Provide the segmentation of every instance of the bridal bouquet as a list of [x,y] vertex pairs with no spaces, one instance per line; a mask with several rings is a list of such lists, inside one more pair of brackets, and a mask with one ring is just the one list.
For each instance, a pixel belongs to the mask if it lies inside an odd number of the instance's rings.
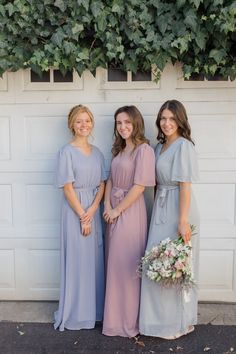
[[[155,246],[150,250],[145,253],[144,257],[142,257],[141,262],[139,269],[139,274],[144,273],[151,281],[159,282],[165,286],[179,285],[181,287],[191,287],[194,283],[192,264],[192,249],[191,242],[185,244],[183,239],[180,235],[177,239],[171,240],[168,238],[160,242],[159,246]],[[192,231],[196,228],[191,224],[191,229]]]

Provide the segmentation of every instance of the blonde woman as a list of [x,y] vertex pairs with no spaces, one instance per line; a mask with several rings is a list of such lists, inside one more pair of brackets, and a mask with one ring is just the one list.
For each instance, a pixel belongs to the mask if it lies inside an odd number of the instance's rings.
[[57,177],[58,187],[63,189],[63,196],[61,218],[61,277],[59,309],[55,314],[54,328],[62,331],[65,329],[74,330],[94,328],[96,320],[102,320],[104,295],[104,286],[103,243],[100,212],[99,207],[104,191],[105,174],[104,169],[104,157],[98,148],[90,144],[88,139],[94,126],[94,118],[87,106],[79,105],[72,108],[68,116],[68,127],[72,133],[73,139],[60,149],[58,154]]

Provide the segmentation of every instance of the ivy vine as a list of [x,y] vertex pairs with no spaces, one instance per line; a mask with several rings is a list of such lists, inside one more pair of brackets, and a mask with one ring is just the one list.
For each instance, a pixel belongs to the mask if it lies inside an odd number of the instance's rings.
[[226,0],[145,0],[15,0],[11,1],[1,0],[0,7],[0,75],[8,70],[15,71],[19,69],[30,68],[39,74],[52,67],[58,69],[63,73],[74,68],[80,75],[87,69],[94,73],[97,67],[106,67],[110,65],[134,72],[138,70],[149,70],[154,63],[157,69],[156,75],[162,72],[167,62],[182,62],[184,76],[188,78],[195,73],[203,74],[207,77],[216,74],[227,76],[232,80],[236,78],[236,1]]

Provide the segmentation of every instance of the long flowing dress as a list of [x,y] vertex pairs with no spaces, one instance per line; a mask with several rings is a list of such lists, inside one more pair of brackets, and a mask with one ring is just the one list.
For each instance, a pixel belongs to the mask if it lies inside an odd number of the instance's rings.
[[[81,226],[79,217],[70,206],[63,192],[63,197],[61,215],[61,237],[60,272],[61,273],[59,310],[55,312],[55,319],[54,328],[62,331],[66,329],[74,330],[94,328],[96,320],[102,320],[104,303],[104,271],[103,248],[103,241],[100,210],[97,210],[92,221],[92,231],[90,235],[85,237],[81,233]],[[91,205],[94,199],[101,181],[105,180],[104,157],[98,148],[93,145],[91,154],[87,156],[74,146],[67,144],[58,152],[57,181],[58,187],[61,188],[67,183],[72,183],[82,207],[86,209]]]
[[[132,337],[139,333],[138,323],[138,319],[140,296],[140,280],[137,275],[137,269],[140,258],[143,256],[146,244],[147,230],[147,225],[146,208],[143,193],[134,203],[121,214],[114,224],[108,225],[106,235],[106,265],[107,271],[105,304],[103,328],[103,334],[110,336],[115,336]],[[131,155],[123,152],[119,154],[112,160],[110,178],[112,182],[111,199],[111,205],[114,209],[127,194],[131,187],[135,184],[146,186],[153,186],[155,183],[155,159],[154,150],[147,144],[145,143],[138,146]]]
[[[158,144],[155,151],[156,159],[156,169],[157,191],[154,203],[148,238],[147,249],[149,251],[152,247],[168,237],[171,239],[177,238],[179,211],[179,182],[194,182],[198,180],[198,170],[196,153],[193,144],[186,139],[180,137],[171,144],[168,149],[161,153],[162,144]],[[189,326],[193,325],[197,323],[197,289],[195,287],[188,291],[177,288],[167,288],[158,283],[153,282],[143,275],[142,280],[140,314],[140,333],[147,335],[160,337],[173,336],[177,334],[183,334],[187,333]],[[197,281],[198,273],[199,225],[199,218],[197,206],[193,195],[191,192],[191,203],[189,215],[189,222],[197,227],[197,234],[192,237],[194,277]]]

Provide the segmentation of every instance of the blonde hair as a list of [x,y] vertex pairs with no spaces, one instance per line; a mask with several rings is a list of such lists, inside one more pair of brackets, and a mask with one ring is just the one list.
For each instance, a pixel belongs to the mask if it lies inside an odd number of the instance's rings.
[[68,127],[74,137],[75,133],[73,126],[75,121],[78,114],[83,113],[87,113],[89,117],[91,120],[93,127],[94,125],[94,117],[92,113],[89,109],[89,108],[85,106],[80,104],[73,107],[70,111],[68,115]]

